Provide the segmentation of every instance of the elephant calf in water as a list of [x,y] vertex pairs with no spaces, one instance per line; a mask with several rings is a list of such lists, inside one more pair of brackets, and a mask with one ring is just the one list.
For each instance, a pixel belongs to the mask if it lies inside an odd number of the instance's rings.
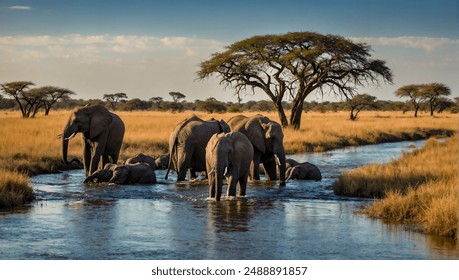
[[132,157],[125,160],[127,161],[124,162],[125,166],[127,164],[146,163],[150,165],[155,171],[156,169],[156,167],[155,158],[144,154],[143,153],[139,153]]
[[145,163],[137,163],[135,164],[116,165],[114,164],[106,164],[104,168],[96,171],[85,179],[83,183],[87,183],[96,182],[94,183],[106,182],[116,184],[152,184],[156,183],[156,176],[153,168],[149,164]]
[[286,174],[286,180],[294,179],[311,180],[320,181],[322,178],[321,172],[317,166],[308,162],[302,162],[304,163],[291,164],[291,165],[287,167]]
[[105,168],[97,170],[90,175],[85,178],[84,183],[92,183],[109,182],[113,175],[113,171],[117,166],[116,164],[108,163],[103,167]]
[[156,176],[153,168],[149,164],[145,163],[138,163],[134,164],[118,165],[113,171],[113,175],[109,182],[115,184],[152,184],[156,183]]

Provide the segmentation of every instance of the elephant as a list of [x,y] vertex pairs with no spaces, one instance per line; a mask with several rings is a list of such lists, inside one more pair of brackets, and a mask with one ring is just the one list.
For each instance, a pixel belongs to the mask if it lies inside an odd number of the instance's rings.
[[287,169],[286,174],[287,181],[291,179],[296,179],[311,180],[320,181],[322,178],[321,172],[317,166],[308,162],[304,162],[297,165],[292,166]]
[[[258,115],[251,117],[247,117],[242,115],[238,115],[227,121],[232,131],[238,131],[246,135],[253,145],[254,151],[254,155],[252,164],[250,168],[250,176],[252,180],[260,180],[260,170],[259,166],[262,162],[265,171],[265,175],[268,180],[274,180],[279,179],[281,185],[285,185],[285,178],[286,162],[285,153],[283,145],[283,132],[280,124],[271,120],[267,116]],[[279,170],[276,169],[278,165]]]
[[109,112],[103,105],[94,105],[92,106],[86,106],[80,109],[76,110],[71,114],[62,134],[62,148],[63,160],[65,164],[69,164],[73,162],[81,162],[74,158],[68,161],[67,157],[68,145],[68,141],[72,138],[80,131],[83,135],[83,164],[86,178],[99,168],[100,159],[102,158],[102,167],[107,163],[117,163],[125,131],[125,126],[122,120],[116,114]]
[[177,182],[185,180],[188,169],[190,170],[189,180],[195,177],[194,173],[197,172],[206,171],[205,151],[207,143],[214,133],[230,132],[230,126],[223,120],[218,121],[214,119],[207,121],[205,121],[194,115],[178,124],[170,135],[169,142],[169,161],[165,178],[167,180],[170,169],[174,169],[177,173]]
[[158,156],[155,160],[156,169],[163,170],[167,169],[169,160],[169,154],[165,154],[165,155]]
[[97,170],[90,175],[85,178],[84,183],[89,183],[93,182],[96,183],[105,182],[109,182],[113,175],[113,172],[117,165],[112,163],[108,163],[103,167],[105,168]]
[[153,167],[153,170],[156,170],[156,167],[155,158],[144,154],[143,153],[139,153],[133,157],[126,159],[127,160],[123,163],[126,165],[126,164],[145,163],[149,164],[152,169]]
[[209,192],[210,198],[215,198],[216,201],[220,201],[224,175],[228,176],[228,185],[227,196],[236,196],[236,186],[239,182],[239,196],[245,196],[250,167],[253,157],[254,151],[253,146],[249,139],[243,134],[239,132],[230,132],[228,133],[214,134],[210,139],[206,147],[206,167],[210,191]]
[[149,164],[145,163],[137,163],[133,164],[118,165],[113,171],[113,175],[109,182],[115,184],[152,184],[156,183],[156,176],[153,168]]

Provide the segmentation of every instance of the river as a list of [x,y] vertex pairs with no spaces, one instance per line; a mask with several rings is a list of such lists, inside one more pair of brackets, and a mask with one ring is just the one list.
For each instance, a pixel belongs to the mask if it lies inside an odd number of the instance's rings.
[[400,225],[390,225],[354,212],[372,200],[334,196],[332,185],[341,172],[364,164],[389,161],[412,149],[422,145],[425,141],[414,141],[373,145],[341,149],[323,153],[298,154],[287,156],[301,162],[308,161],[317,165],[322,172],[323,180],[319,182],[307,181],[288,181],[285,187],[270,183],[249,184],[246,196],[231,200],[222,199],[219,203],[208,200],[208,187],[202,183],[175,184],[175,173],[164,181],[164,171],[157,171],[158,184],[143,186],[90,186],[82,184],[84,177],[83,170],[68,171],[58,174],[39,175],[31,178],[38,200],[25,210],[0,214],[0,259],[22,260],[87,259],[168,259],[172,260],[237,259],[267,259],[368,260],[375,259],[382,260],[459,259],[459,255],[453,240],[410,231]]

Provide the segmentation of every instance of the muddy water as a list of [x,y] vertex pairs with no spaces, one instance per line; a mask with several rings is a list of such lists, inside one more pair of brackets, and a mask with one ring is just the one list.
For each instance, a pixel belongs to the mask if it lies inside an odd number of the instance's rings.
[[32,181],[39,200],[28,209],[17,213],[0,214],[0,259],[237,259],[458,259],[459,255],[453,241],[409,231],[401,226],[389,225],[353,212],[372,201],[365,199],[354,199],[335,196],[331,186],[342,171],[372,162],[386,162],[400,155],[402,150],[410,150],[409,145],[421,146],[423,141],[413,142],[393,143],[338,150],[327,153],[292,155],[291,158],[316,164],[323,172],[322,182],[291,181],[284,187],[274,184],[251,184],[248,188],[246,197],[215,203],[207,199],[208,189],[204,183],[178,184],[174,182],[175,174],[165,181],[163,171],[157,171],[158,184],[143,186],[90,186],[82,184],[84,173],[80,170],[32,177]]

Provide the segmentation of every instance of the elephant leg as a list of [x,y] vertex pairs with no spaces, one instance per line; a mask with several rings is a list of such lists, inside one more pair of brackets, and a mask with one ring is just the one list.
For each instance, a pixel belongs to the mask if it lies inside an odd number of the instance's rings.
[[248,175],[246,172],[246,174],[242,176],[239,180],[239,196],[245,196],[246,194],[246,189],[248,181]]
[[86,177],[92,174],[92,172],[90,172],[91,157],[92,153],[91,152],[92,148],[91,144],[87,142],[89,140],[84,139],[83,144],[83,163]]
[[228,178],[228,186],[227,195],[235,197],[236,196],[237,180],[234,176],[230,175]]
[[277,180],[277,166],[275,160],[271,160],[271,159],[267,161],[263,163],[263,164],[265,171],[265,175],[267,180]]
[[209,190],[209,197],[211,198],[215,198],[216,194],[215,176],[216,175],[210,174],[209,174],[208,177],[210,189]]
[[250,171],[251,179],[254,180],[260,180],[260,172],[259,167],[261,159],[261,153],[259,152],[255,152],[254,155],[254,157],[250,167]]
[[186,175],[189,165],[190,167],[190,162],[191,156],[190,154],[186,152],[186,147],[179,149],[177,155],[178,155],[177,162],[177,181],[183,181],[186,179]]
[[188,172],[189,176],[189,178],[190,180],[195,179],[197,178],[196,173],[196,171],[194,169],[190,168]]
[[109,155],[103,155],[102,158],[102,168],[108,163],[115,163],[111,161]]
[[104,133],[99,137],[99,142],[95,143],[95,147],[93,148],[93,152],[91,160],[90,168],[90,172],[91,174],[96,170],[98,169],[99,163],[104,152],[106,147],[107,135],[108,134]]

